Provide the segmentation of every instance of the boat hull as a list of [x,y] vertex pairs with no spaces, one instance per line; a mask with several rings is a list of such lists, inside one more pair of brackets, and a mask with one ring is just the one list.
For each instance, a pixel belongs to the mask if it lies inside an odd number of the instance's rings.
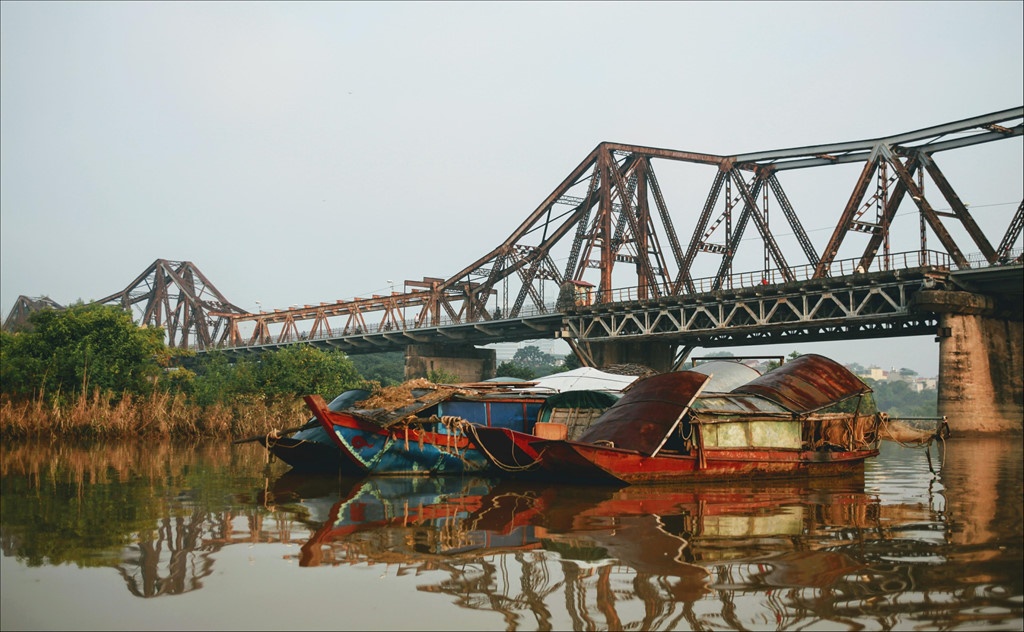
[[520,477],[544,476],[545,472],[540,468],[538,451],[530,444],[539,438],[535,435],[504,428],[474,426],[472,432],[475,442],[497,471],[505,475]]
[[696,456],[667,453],[650,456],[631,450],[567,441],[542,441],[532,441],[531,446],[539,452],[540,467],[548,477],[577,481],[619,484],[780,479],[796,479],[814,477],[840,476],[862,471],[865,460],[878,455],[878,450],[836,451],[777,450],[765,449],[743,450],[706,450],[703,460]]
[[385,428],[342,412],[329,411],[316,397],[306,397],[307,403],[328,432],[338,449],[342,460],[362,474],[393,475],[399,476],[445,474],[496,474],[495,469],[475,444],[462,435],[431,431],[425,427],[397,426]]
[[358,475],[363,471],[343,457],[334,443],[324,443],[287,437],[282,437],[277,439],[269,438],[265,439],[265,447],[276,457],[298,472],[313,473],[339,473],[345,475]]

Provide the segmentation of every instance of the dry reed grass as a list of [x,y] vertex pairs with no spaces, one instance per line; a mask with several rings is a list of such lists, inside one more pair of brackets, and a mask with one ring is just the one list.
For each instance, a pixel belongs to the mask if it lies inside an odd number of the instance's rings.
[[310,417],[301,399],[269,400],[255,397],[241,398],[228,404],[199,407],[190,404],[183,395],[157,392],[147,396],[126,395],[117,399],[114,394],[95,391],[65,402],[55,397],[51,403],[41,396],[30,400],[16,400],[0,395],[0,439],[121,439],[135,437],[158,437],[172,439],[226,438],[258,434],[302,424]]
[[180,476],[196,463],[199,453],[205,461],[226,466],[230,464],[247,471],[258,471],[265,465],[266,457],[262,450],[237,450],[228,442],[154,442],[132,439],[103,442],[74,442],[22,441],[0,445],[0,476],[28,476],[32,481],[60,480],[80,485],[108,483],[115,479],[123,482],[133,477],[155,480],[164,480],[169,476]]

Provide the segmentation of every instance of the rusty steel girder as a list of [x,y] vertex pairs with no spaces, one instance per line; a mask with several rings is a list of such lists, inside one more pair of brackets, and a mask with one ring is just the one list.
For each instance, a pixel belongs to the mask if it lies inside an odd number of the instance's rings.
[[[1020,210],[997,248],[993,248],[934,159],[936,153],[1022,136],[1024,108],[1017,108],[878,139],[725,156],[605,142],[594,148],[502,243],[449,278],[428,277],[420,281],[406,281],[404,294],[275,311],[271,314],[232,316],[231,344],[264,344],[335,332],[378,331],[393,327],[407,331],[421,327],[478,322],[560,311],[553,299],[568,282],[581,283],[593,274],[595,303],[614,301],[619,290],[628,286],[637,301],[707,291],[707,278],[695,283],[695,259],[709,255],[721,257],[711,288],[728,290],[737,279],[752,277],[784,282],[796,279],[797,269],[814,268],[813,278],[831,277],[843,241],[850,232],[869,233],[869,240],[859,256],[860,270],[889,265],[889,227],[902,201],[910,196],[922,219],[920,252],[926,252],[924,224],[933,231],[956,267],[969,267],[969,260],[942,221],[949,217],[961,223],[977,248],[990,263],[1009,254],[1021,230]],[[782,184],[787,171],[864,163],[830,239],[819,255]],[[690,243],[683,245],[675,231],[681,209],[671,211],[653,167],[655,161],[683,163],[709,168],[710,188],[694,221]],[[741,248],[763,248],[763,275],[735,274],[732,267]],[[797,239],[799,250],[782,251],[769,220],[769,205],[781,210],[786,230]],[[924,174],[929,175],[953,213],[939,212],[919,185]],[[253,320],[254,332],[246,338],[237,325]],[[310,332],[299,332],[296,321],[311,321]],[[874,220],[865,216],[871,206],[878,206]],[[341,321],[332,330],[327,320],[331,316]],[[406,310],[418,310],[413,319],[406,318]],[[277,323],[278,333],[272,335],[269,325]]]
[[[856,257],[860,270],[887,269],[892,222],[904,201],[911,200],[920,220],[919,253],[930,251],[925,239],[929,229],[958,270],[971,267],[969,252],[978,251],[989,266],[1022,260],[1015,252],[1024,224],[1024,201],[999,239],[985,234],[936,158],[937,154],[1022,136],[1024,129],[1024,106],[906,133],[874,139],[725,156],[606,142],[595,147],[502,243],[450,277],[425,277],[404,282],[403,292],[252,314],[228,302],[191,262],[157,260],[122,291],[97,301],[137,310],[139,322],[165,328],[171,346],[205,349],[221,346],[247,346],[343,336],[346,332],[402,330],[413,341],[416,329],[452,324],[476,323],[564,312],[563,291],[568,287],[594,287],[587,304],[613,303],[626,287],[634,301],[738,288],[735,283],[784,282],[806,277],[805,269],[813,269],[812,279],[825,279],[838,273],[839,253],[849,233],[868,234],[866,244]],[[819,254],[783,184],[788,172],[862,163],[827,243]],[[665,194],[653,167],[655,162],[708,171],[703,206],[688,208]],[[734,272],[738,253],[761,248],[763,271]],[[780,246],[776,208],[799,247],[785,250]],[[717,271],[712,278],[699,278],[697,262],[718,256]],[[955,223],[967,234],[970,243],[959,243],[947,225]],[[682,243],[674,227],[692,225],[690,242]],[[925,176],[935,186],[924,188]]]
[[130,283],[124,290],[98,300],[93,303],[117,305],[135,314],[137,323],[165,329],[168,346],[182,348],[211,349],[223,342],[227,334],[227,316],[246,312],[229,302],[193,263],[158,259]]
[[4,322],[2,327],[4,331],[13,332],[23,330],[29,323],[29,316],[33,313],[45,309],[53,309],[60,310],[65,308],[62,305],[45,296],[32,298],[23,295],[19,296]]

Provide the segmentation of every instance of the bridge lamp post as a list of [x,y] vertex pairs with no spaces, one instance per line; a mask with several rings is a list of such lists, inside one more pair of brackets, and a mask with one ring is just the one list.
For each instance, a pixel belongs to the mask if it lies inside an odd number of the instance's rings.
[[[405,318],[405,314],[404,305],[402,305],[400,309],[401,309],[402,321],[402,330],[406,329]],[[390,287],[391,294],[394,295],[395,291],[395,282],[392,280],[387,280],[386,282]]]

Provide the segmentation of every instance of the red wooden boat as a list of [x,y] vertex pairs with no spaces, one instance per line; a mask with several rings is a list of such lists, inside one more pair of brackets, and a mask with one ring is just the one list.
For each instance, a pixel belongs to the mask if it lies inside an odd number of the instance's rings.
[[872,390],[845,367],[825,357],[811,354],[798,358],[727,393],[700,393],[711,377],[691,370],[661,374],[638,381],[577,440],[533,440],[530,444],[546,477],[623,484],[650,482],[711,481],[844,475],[861,470],[866,459],[878,454],[879,430],[884,414],[862,412],[862,397]]
[[470,430],[476,444],[495,467],[503,473],[520,478],[530,478],[539,471],[538,452],[529,444],[539,438],[548,439],[575,439],[582,435],[603,412],[618,400],[621,394],[603,391],[581,390],[565,392],[549,396],[544,402],[529,432],[507,427],[484,427],[476,423]]
[[[474,431],[479,427],[508,427],[523,431],[531,428],[546,395],[490,392],[428,384],[413,381],[403,385],[381,389],[375,396],[386,401],[372,404],[374,408],[351,407],[344,410],[330,410],[320,395],[305,396],[304,401],[327,432],[347,469],[353,469],[360,474],[401,475],[431,475],[435,474],[498,473],[474,441]],[[360,406],[371,405],[372,398],[356,404]]]
[[[588,391],[570,391],[550,396],[543,405],[532,433],[519,431],[509,428],[474,428],[475,442],[496,467],[506,474],[517,478],[545,480],[552,477],[540,467],[538,450],[531,444],[538,439],[559,439],[578,440],[604,412],[618,400],[623,392]],[[705,390],[725,391],[733,389],[761,375],[757,370],[735,361],[721,361],[715,360],[687,370],[707,375],[710,379],[705,383]]]

